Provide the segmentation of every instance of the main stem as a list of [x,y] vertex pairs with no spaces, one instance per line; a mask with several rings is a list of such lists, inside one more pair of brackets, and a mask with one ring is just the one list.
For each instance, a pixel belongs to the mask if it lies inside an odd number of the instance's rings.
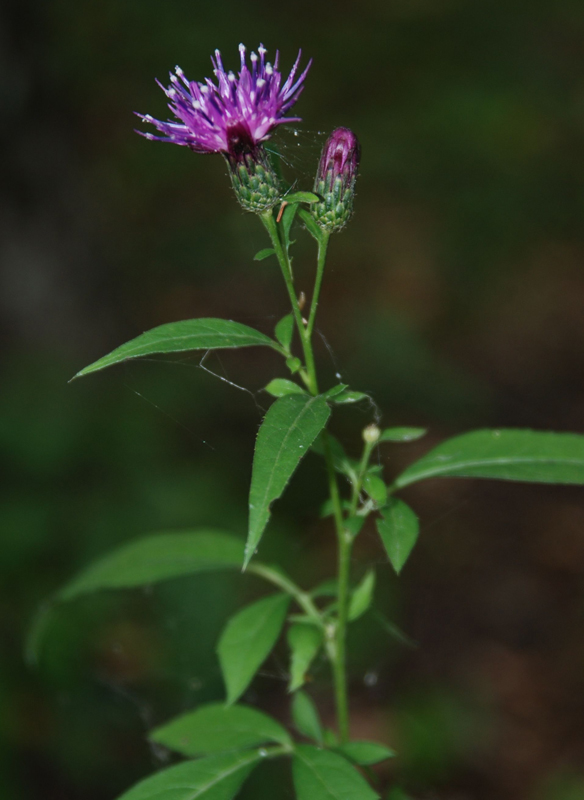
[[[327,643],[327,651],[332,664],[337,718],[340,741],[345,744],[349,739],[349,716],[346,665],[346,633],[348,617],[350,566],[352,538],[344,523],[341,499],[328,436],[325,431],[324,447],[330,495],[338,544],[338,575],[337,620]],[[329,234],[324,232],[318,246],[317,270],[308,322],[303,320],[293,282],[292,272],[288,254],[280,239],[276,221],[271,210],[260,216],[268,232],[282,271],[303,351],[307,375],[307,386],[313,396],[319,393],[318,382],[312,344],[312,337],[324,271]]]

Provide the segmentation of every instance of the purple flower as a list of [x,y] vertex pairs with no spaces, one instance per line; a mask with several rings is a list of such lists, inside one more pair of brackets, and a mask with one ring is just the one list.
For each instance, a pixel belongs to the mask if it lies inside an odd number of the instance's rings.
[[295,103],[303,89],[304,80],[311,65],[311,60],[300,76],[296,78],[301,56],[301,50],[288,77],[282,86],[282,76],[278,69],[279,55],[277,51],[273,65],[265,61],[266,50],[261,44],[258,50],[259,56],[253,51],[250,56],[251,67],[247,66],[246,47],[240,43],[241,68],[238,75],[225,71],[219,51],[211,58],[217,83],[206,78],[204,83],[189,82],[181,69],[176,66],[176,75],[170,74],[171,85],[166,89],[158,82],[170,101],[168,106],[178,121],[159,121],[148,115],[137,114],[143,121],[152,125],[163,135],[157,136],[151,133],[137,132],[149,139],[169,142],[190,147],[194,152],[209,153],[220,153],[237,158],[252,151],[261,143],[268,139],[276,126],[290,122],[299,121],[299,117],[286,117],[286,113]]

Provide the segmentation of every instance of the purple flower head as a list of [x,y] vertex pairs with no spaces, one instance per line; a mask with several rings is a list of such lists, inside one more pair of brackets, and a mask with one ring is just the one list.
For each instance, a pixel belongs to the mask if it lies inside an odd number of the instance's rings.
[[324,145],[314,185],[314,191],[322,197],[322,201],[311,206],[312,212],[321,228],[331,233],[341,230],[350,218],[353,210],[354,190],[360,158],[360,145],[358,139],[350,129],[341,127],[333,131]]
[[342,178],[343,188],[348,188],[355,180],[360,158],[360,146],[357,138],[351,130],[340,126],[332,132],[326,142],[322,152],[316,182],[324,181],[331,190],[338,177]]
[[312,60],[297,78],[301,50],[288,77],[282,86],[282,75],[278,69],[279,55],[277,51],[273,65],[265,60],[266,50],[261,43],[257,53],[250,53],[251,66],[248,68],[245,45],[239,44],[241,67],[238,74],[225,71],[219,49],[211,59],[217,83],[207,78],[204,83],[189,82],[181,69],[176,67],[176,75],[170,74],[170,86],[166,89],[157,81],[170,101],[168,106],[178,121],[159,121],[148,115],[137,114],[143,121],[152,125],[163,135],[157,136],[151,133],[137,132],[149,139],[169,142],[190,147],[194,152],[209,153],[222,153],[238,159],[269,138],[275,127],[281,124],[298,121],[300,117],[287,117],[286,112],[293,106],[303,89],[303,84]]

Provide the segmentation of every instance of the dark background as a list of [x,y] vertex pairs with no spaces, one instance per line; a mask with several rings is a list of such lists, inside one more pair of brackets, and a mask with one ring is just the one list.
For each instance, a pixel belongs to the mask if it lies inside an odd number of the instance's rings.
[[[385,424],[425,425],[432,430],[426,440],[382,451],[387,477],[446,436],[488,424],[584,432],[584,193],[584,11],[581,0],[411,0],[274,4],[172,0],[3,0],[0,12],[2,178],[0,188],[2,382],[0,424],[4,479],[0,488],[2,599],[0,607],[0,796],[6,800],[107,800],[167,761],[168,754],[148,748],[144,732],[178,712],[223,695],[213,646],[229,613],[264,589],[251,577],[213,575],[171,582],[151,590],[98,597],[64,607],[48,633],[36,671],[25,666],[22,654],[26,630],[38,604],[96,555],[149,531],[213,526],[243,535],[254,437],[268,398],[258,390],[283,369],[276,357],[253,349],[209,358],[208,368],[253,392],[248,395],[198,368],[198,358],[136,362],[67,385],[72,373],[156,323],[197,316],[229,317],[269,332],[286,309],[285,293],[273,261],[253,262],[254,252],[267,245],[260,224],[233,201],[222,160],[137,138],[133,109],[165,118],[164,97],[154,82],[179,63],[192,80],[210,74],[209,54],[219,46],[228,68],[237,66],[237,45],[279,47],[285,71],[301,46],[315,61],[297,109],[303,120],[298,132],[278,135],[290,177],[309,189],[325,134],[337,125],[351,126],[362,140],[363,156],[354,221],[332,244],[318,323],[334,353],[317,348],[326,386],[338,370],[352,387],[373,392]],[[365,529],[356,555],[355,578],[377,561],[377,604],[418,646],[408,647],[367,617],[351,631],[351,685],[354,733],[394,745],[400,757],[379,772],[383,789],[399,779],[414,798],[466,800],[577,800],[584,797],[584,489],[452,480],[423,483],[405,494],[421,517],[421,540],[399,581],[385,563],[373,530]],[[334,572],[334,538],[328,521],[314,521],[326,491],[321,462],[309,455],[276,512],[261,549],[264,560],[280,560],[305,587]],[[287,721],[284,647],[246,697]],[[291,798],[287,774],[268,768],[247,789],[248,798]],[[334,430],[355,455],[367,411],[357,406],[338,414]],[[311,243],[300,229],[295,266],[300,288],[309,289],[313,268]],[[328,723],[333,714],[326,666],[317,664],[311,689]]]

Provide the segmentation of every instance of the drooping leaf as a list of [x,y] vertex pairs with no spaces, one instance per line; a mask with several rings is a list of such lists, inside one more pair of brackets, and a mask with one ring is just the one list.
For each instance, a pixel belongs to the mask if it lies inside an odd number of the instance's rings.
[[323,240],[324,232],[320,227],[308,209],[300,207],[297,213],[304,223],[306,228],[316,241],[319,242]]
[[378,475],[369,473],[363,478],[363,487],[365,491],[375,502],[377,506],[384,506],[387,500],[387,488],[385,483]]
[[209,531],[154,534],[123,546],[90,565],[59,592],[58,599],[69,600],[79,595],[98,590],[135,587],[197,572],[240,567],[244,544],[240,539],[221,532]]
[[382,510],[382,517],[376,521],[377,529],[382,541],[389,559],[397,574],[401,572],[417,540],[419,532],[419,522],[417,516],[409,506],[397,498],[392,498],[388,506]]
[[284,242],[287,249],[288,249],[291,243],[290,238],[290,232],[297,212],[299,207],[298,203],[288,202],[284,209],[281,220]]
[[300,733],[305,736],[314,740],[319,744],[323,744],[323,731],[318,712],[314,703],[310,696],[303,691],[297,691],[294,696],[292,702],[292,718],[295,726]]
[[321,630],[312,625],[299,623],[289,627],[287,637],[291,652],[290,682],[288,692],[294,692],[304,684],[306,674],[311,664],[323,644],[323,636]]
[[355,589],[352,594],[349,607],[348,617],[349,621],[353,621],[357,619],[368,610],[372,602],[375,585],[375,571],[369,570]]
[[221,636],[217,649],[221,668],[227,688],[227,704],[233,704],[246,689],[257,671],[272,649],[280,635],[290,601],[289,595],[277,594],[262,599],[246,607],[237,613],[230,619]]
[[312,192],[304,191],[296,191],[298,192],[291,193],[287,195],[283,198],[288,204],[292,204],[305,203],[311,204],[317,202],[320,200],[319,196]]
[[342,393],[348,388],[348,384],[341,383],[334,386],[325,392],[324,395],[325,397],[330,398],[334,397]]
[[334,403],[340,405],[350,404],[362,401],[362,400],[369,399],[369,395],[365,393],[357,391],[349,390],[345,390],[334,397],[333,400]]
[[266,248],[257,252],[254,257],[254,261],[261,261],[275,254],[275,250],[272,248]]
[[294,329],[294,318],[292,314],[288,314],[281,319],[277,324],[275,328],[275,334],[276,338],[284,348],[288,351],[292,341]]
[[331,413],[324,398],[301,395],[290,395],[278,399],[269,409],[259,431],[255,448],[249,504],[249,529],[245,552],[244,568],[253,556],[269,519],[271,503],[280,497],[301,459],[325,425]]
[[315,587],[311,592],[311,596],[315,598],[320,597],[329,597],[331,596],[336,597],[338,593],[338,581],[335,577],[324,581]]
[[369,785],[354,767],[340,755],[308,745],[299,745],[295,751],[293,759],[293,778],[297,796],[297,800],[375,800],[380,797]]
[[77,378],[132,358],[149,355],[197,350],[220,349],[253,346],[268,346],[280,351],[280,346],[266,335],[250,327],[234,321],[211,318],[201,318],[174,322],[159,326],[120,346],[110,353],[78,372],[73,378]]
[[403,442],[409,442],[414,441],[422,437],[427,433],[426,429],[414,427],[392,427],[383,430],[380,437],[379,442],[392,442],[396,443]]
[[338,751],[347,758],[353,762],[361,766],[367,766],[375,764],[395,756],[395,752],[384,745],[375,742],[365,741],[353,741],[346,744],[337,746]]
[[576,484],[584,484],[584,435],[565,433],[554,433],[515,429],[478,430],[447,440],[408,467],[396,480],[394,486],[399,489],[420,480],[435,477],[471,477],[533,482]]
[[[356,480],[357,471],[359,466],[358,462],[348,457],[339,441],[330,433],[326,432],[326,437],[332,458],[335,470],[346,476],[353,482]],[[317,437],[312,446],[312,451],[325,458],[325,433]]]
[[283,397],[292,394],[299,394],[306,395],[307,393],[305,389],[295,382],[286,379],[276,378],[269,382],[269,384],[265,387],[265,391],[275,397]]
[[292,742],[288,733],[276,720],[253,708],[241,705],[227,706],[220,703],[212,703],[180,716],[151,732],[149,738],[153,741],[189,757],[207,755],[222,752],[253,747],[269,742],[274,742],[291,748]]
[[179,764],[163,770],[143,780],[119,797],[118,800],[232,800],[235,796],[255,766],[263,759],[261,751],[239,752],[212,756]]

